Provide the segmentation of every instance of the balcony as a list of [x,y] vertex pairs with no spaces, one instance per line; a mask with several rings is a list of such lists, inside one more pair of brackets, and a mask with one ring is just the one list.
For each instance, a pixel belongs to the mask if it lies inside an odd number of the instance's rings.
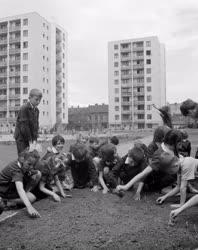
[[134,114],[145,114],[145,111],[143,110],[134,110]]
[[121,74],[121,79],[127,79],[132,78],[132,74]]
[[140,105],[146,104],[145,103],[145,101],[142,101],[134,100],[134,104],[135,106]]
[[131,47],[130,46],[128,47],[123,48],[121,45],[120,51],[123,52],[131,52]]
[[10,94],[9,97],[9,99],[20,99],[20,94]]
[[7,61],[0,61],[0,67],[2,67],[5,66],[3,67],[7,66]]
[[60,53],[62,50],[61,46],[59,45],[57,45],[56,48],[56,53]]
[[121,61],[130,61],[132,59],[131,55],[127,55],[129,56],[121,56]]
[[60,85],[56,85],[56,91],[57,93],[62,91],[62,87]]
[[60,97],[56,97],[56,101],[57,103],[61,103],[62,102],[62,98]]
[[9,74],[10,77],[15,76],[20,76],[20,71],[10,71]]
[[122,109],[121,113],[124,114],[130,115],[131,114],[131,110],[124,110]]
[[20,63],[20,59],[15,59],[17,60],[11,60],[9,61],[9,65],[19,65]]
[[62,57],[61,54],[57,54],[56,57],[56,62],[61,62],[62,61]]
[[58,43],[62,41],[62,38],[60,34],[56,34],[56,42]]
[[133,73],[133,78],[143,78],[144,77],[144,73],[138,73],[140,74],[136,73]]
[[9,88],[17,88],[21,86],[20,82],[18,83],[13,83],[15,82],[11,83],[10,81],[9,86]]
[[131,66],[134,68],[132,69],[140,69],[144,68],[144,64],[139,64]]
[[7,106],[0,106],[0,111],[7,111]]
[[139,60],[144,59],[144,55],[133,55],[132,59],[133,57],[133,60]]
[[7,100],[7,95],[0,95],[0,100]]
[[9,110],[12,111],[19,111],[20,107],[21,106],[9,106]]
[[7,44],[8,40],[6,39],[1,39],[0,41],[0,45],[5,44]]
[[62,76],[60,75],[56,75],[56,81],[58,82],[62,81]]
[[121,70],[124,70],[131,69],[131,65],[121,65]]
[[7,84],[0,84],[0,89],[2,90],[3,89],[7,89]]
[[0,77],[7,77],[7,72],[0,72]]
[[132,47],[132,49],[134,52],[139,51],[144,51],[144,47],[142,46],[140,47]]
[[56,65],[56,72],[61,72],[62,68],[60,64]]
[[121,93],[122,96],[127,96],[127,97],[132,95],[132,92],[128,91],[127,92],[123,91]]
[[62,108],[60,107],[56,107],[56,111],[57,113],[61,113],[62,112]]
[[21,37],[14,37],[16,38],[11,38],[9,39],[9,43],[13,43],[20,42],[21,41]]
[[10,49],[9,52],[9,54],[20,54],[21,50],[20,48],[13,48],[15,49]]
[[0,28],[0,34],[7,33],[8,32],[8,28],[6,27],[2,28]]
[[0,50],[0,56],[7,55],[7,49],[5,50]]
[[21,25],[10,25],[9,30],[11,32],[16,31],[20,31],[21,29]]
[[144,92],[141,92],[135,91],[133,92],[134,96],[144,96]]
[[144,82],[140,82],[142,83],[133,83],[133,87],[144,87]]
[[125,106],[130,105],[132,104],[131,101],[122,101],[121,104],[122,106],[127,105]]

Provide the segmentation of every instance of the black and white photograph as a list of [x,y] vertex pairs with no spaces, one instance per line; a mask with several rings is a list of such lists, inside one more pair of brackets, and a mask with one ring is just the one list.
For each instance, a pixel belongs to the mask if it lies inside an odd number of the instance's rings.
[[45,0],[0,0],[0,204],[0,250],[143,250],[198,250],[198,76],[198,1],[193,0]]

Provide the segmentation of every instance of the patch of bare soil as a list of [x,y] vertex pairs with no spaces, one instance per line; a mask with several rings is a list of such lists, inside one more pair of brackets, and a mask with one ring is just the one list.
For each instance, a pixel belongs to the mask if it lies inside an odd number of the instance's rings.
[[[149,194],[140,201],[133,201],[133,192],[127,192],[123,199],[111,194],[103,195],[101,192],[97,193],[93,193],[88,189],[82,190],[73,190],[73,198],[64,198],[60,204],[48,199],[37,202],[35,206],[43,216],[39,219],[31,219],[28,217],[25,209],[21,210],[16,216],[0,223],[0,249],[84,249],[153,249],[194,249],[198,248],[198,230],[197,207],[193,208],[180,216],[176,225],[173,227],[168,227],[168,218],[170,210],[169,203],[159,206],[155,205],[155,201],[159,194]],[[177,200],[179,198],[175,198],[172,202]]]

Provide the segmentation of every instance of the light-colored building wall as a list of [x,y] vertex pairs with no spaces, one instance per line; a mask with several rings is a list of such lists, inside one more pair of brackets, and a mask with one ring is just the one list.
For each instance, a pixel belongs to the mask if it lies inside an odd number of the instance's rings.
[[159,107],[160,107],[166,104],[166,76],[165,53],[164,45],[160,43],[157,37],[144,37],[146,38],[141,38],[109,42],[108,45],[108,77],[109,99],[109,125],[113,127],[144,128],[152,128],[162,123],[159,113],[151,106],[154,104]]
[[[62,123],[66,124],[68,121],[68,111],[67,72],[67,34],[63,28],[56,24],[49,22],[38,14],[34,12],[21,15],[4,18],[0,19],[0,71],[5,68],[7,73],[6,77],[2,77],[0,73],[0,100],[3,98],[2,93],[6,95],[6,104],[7,108],[4,111],[0,110],[0,127],[14,125],[20,106],[28,100],[29,92],[32,88],[37,88],[41,90],[43,94],[43,97],[39,105],[40,115],[40,127],[52,128],[57,123]],[[1,65],[3,59],[2,55],[4,55],[6,59],[6,63],[5,67]],[[5,44],[6,52],[1,52],[1,46]],[[7,37],[7,42],[1,42],[3,36]],[[6,94],[2,92],[4,86],[6,90]],[[7,26],[6,31],[3,30],[4,25]],[[11,61],[17,59],[18,59],[16,63]],[[6,85],[1,84],[1,83],[5,81]]]

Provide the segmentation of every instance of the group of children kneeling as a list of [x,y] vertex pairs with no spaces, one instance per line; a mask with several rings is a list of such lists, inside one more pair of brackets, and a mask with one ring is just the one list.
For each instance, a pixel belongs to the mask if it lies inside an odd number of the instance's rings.
[[76,143],[70,146],[70,150],[67,154],[63,152],[65,141],[61,135],[54,136],[52,140],[52,147],[47,149],[46,154],[41,158],[37,150],[26,150],[19,154],[18,159],[8,164],[0,173],[0,214],[5,209],[20,204],[24,204],[28,212],[31,217],[40,217],[39,212],[31,205],[35,200],[50,196],[59,203],[61,197],[71,197],[71,192],[64,192],[73,188],[81,188],[90,187],[92,191],[97,192],[100,188],[104,194],[111,192],[122,198],[125,192],[138,183],[135,199],[140,200],[142,190],[155,191],[162,191],[166,186],[172,188],[162,196],[157,199],[157,204],[161,204],[169,197],[175,195],[180,192],[180,203],[172,206],[177,209],[171,211],[170,216],[170,223],[174,223],[176,216],[184,210],[198,203],[198,195],[196,195],[186,202],[186,196],[187,190],[198,194],[198,192],[188,181],[195,179],[198,173],[198,160],[190,156],[191,147],[186,133],[178,130],[168,128],[167,126],[160,126],[154,132],[153,141],[147,146],[139,141],[135,142],[133,148],[129,150],[127,154],[121,158],[118,154],[116,146],[119,142],[118,138],[114,136],[108,141],[101,142],[95,137],[91,137],[86,140],[79,138]]

